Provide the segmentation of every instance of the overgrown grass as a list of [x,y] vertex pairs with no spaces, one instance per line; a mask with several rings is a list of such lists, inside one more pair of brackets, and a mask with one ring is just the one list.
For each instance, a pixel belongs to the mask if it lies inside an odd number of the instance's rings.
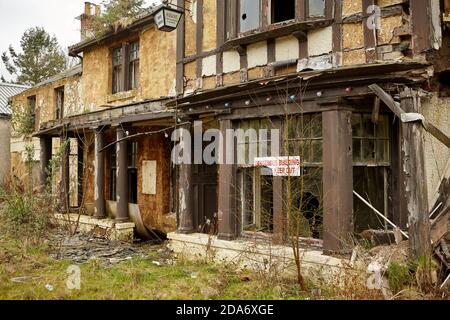
[[[69,290],[66,285],[68,277],[67,268],[73,263],[69,261],[57,261],[48,257],[48,249],[46,245],[37,246],[8,238],[4,236],[0,238],[0,299],[84,299],[88,300],[97,299],[116,299],[120,300],[137,299],[164,300],[179,299],[183,300],[190,299],[198,300],[209,299],[310,299],[309,294],[300,291],[295,279],[285,279],[277,285],[266,281],[259,275],[249,272],[239,272],[226,268],[204,264],[200,264],[180,261],[174,266],[158,266],[153,263],[154,253],[147,258],[137,258],[106,268],[97,259],[81,266],[81,290]],[[21,283],[14,283],[11,279],[25,276],[30,278]],[[45,287],[49,283],[55,288],[51,292]]]
[[388,268],[388,274],[389,286],[393,293],[395,294],[412,285],[414,281],[414,275],[409,266],[404,264],[401,264],[396,262],[392,262]]

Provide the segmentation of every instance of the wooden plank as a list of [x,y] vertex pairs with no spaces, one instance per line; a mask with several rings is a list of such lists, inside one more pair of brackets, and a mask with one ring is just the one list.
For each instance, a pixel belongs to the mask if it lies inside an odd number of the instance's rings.
[[[431,239],[430,230],[429,212],[427,194],[427,182],[425,172],[424,153],[422,125],[415,123],[402,123],[402,135],[403,139],[402,144],[402,154],[404,190],[401,191],[406,195],[409,229],[411,253],[414,258],[431,257],[432,250],[430,240]],[[412,97],[417,93],[408,88],[400,93],[402,108],[398,108],[413,113],[418,111],[418,107],[417,100]]]
[[438,246],[439,245],[439,241],[450,231],[450,209],[447,209],[445,213],[439,216],[437,219],[433,221],[431,229],[431,239],[434,246]]
[[348,244],[349,237],[353,234],[352,226],[353,216],[353,173],[352,144],[352,133],[351,122],[352,112],[345,110],[334,110],[322,112],[323,120],[323,203],[324,219],[323,230],[324,250],[330,252],[338,252],[344,250]]
[[450,148],[450,137],[448,136],[438,128],[425,120],[426,121],[422,121],[422,123],[425,129],[437,139],[449,148]]
[[[238,232],[237,227],[237,220],[235,206],[234,186],[236,186],[235,171],[235,165],[229,164],[226,158],[230,150],[227,150],[227,146],[235,148],[234,143],[226,143],[226,132],[228,129],[232,129],[232,122],[229,120],[220,120],[220,129],[224,138],[221,141],[219,151],[219,159],[222,159],[222,162],[219,166],[218,214],[219,235],[218,235],[219,239],[228,240],[232,240],[236,238]],[[231,151],[235,154],[235,150]]]
[[373,85],[369,85],[369,89],[373,91],[388,107],[396,116],[400,118],[402,114],[406,112],[400,107],[400,103],[394,101],[394,100],[391,95],[390,95],[384,91],[381,87],[376,84],[371,84]]
[[412,43],[413,45],[413,50],[415,54],[419,54],[432,48],[431,43],[431,33],[432,35],[431,19],[430,14],[431,16],[430,0],[410,0],[410,5],[411,19],[413,31]]

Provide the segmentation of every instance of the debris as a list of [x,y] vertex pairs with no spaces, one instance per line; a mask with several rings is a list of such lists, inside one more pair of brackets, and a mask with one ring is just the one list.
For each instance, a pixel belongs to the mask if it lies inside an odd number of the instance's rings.
[[29,281],[35,280],[40,278],[41,277],[29,276],[23,276],[19,277],[11,278],[10,281],[16,283],[23,283]]
[[53,252],[50,256],[55,259],[64,260],[71,260],[78,264],[82,264],[94,260],[99,260],[107,264],[115,264],[132,259],[134,257],[147,257],[149,252],[148,247],[145,249],[145,244],[141,245],[135,245],[118,241],[113,241],[91,235],[79,234],[70,237],[63,231],[54,233],[51,243],[52,245]]
[[250,277],[248,276],[241,276],[240,279],[242,282],[247,282],[251,281]]
[[445,287],[449,282],[450,284],[450,274],[442,284],[440,287],[440,289],[446,288]]
[[158,261],[152,261],[153,264],[157,266],[161,266],[161,263]]
[[192,279],[197,279],[198,277],[198,273],[192,273],[191,276]]
[[53,285],[49,284],[46,284],[45,287],[48,291],[53,291],[54,289]]

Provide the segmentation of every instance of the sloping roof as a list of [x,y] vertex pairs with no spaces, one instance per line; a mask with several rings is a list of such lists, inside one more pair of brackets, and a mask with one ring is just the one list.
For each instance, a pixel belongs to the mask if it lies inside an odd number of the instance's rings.
[[85,50],[109,40],[114,37],[120,36],[128,32],[132,32],[140,30],[146,26],[150,24],[154,23],[154,16],[157,11],[165,5],[159,5],[157,6],[148,8],[148,9],[137,17],[129,26],[125,27],[121,27],[117,30],[114,31],[112,30],[101,36],[97,38],[93,38],[87,39],[81,42],[69,47],[69,55],[74,57]]
[[44,86],[57,81],[60,80],[74,76],[82,73],[82,66],[83,65],[79,64],[78,65],[55,75],[35,85],[33,88],[36,88]]
[[11,115],[11,111],[10,107],[8,103],[9,98],[18,94],[29,88],[30,87],[20,85],[4,83],[0,83],[0,115]]

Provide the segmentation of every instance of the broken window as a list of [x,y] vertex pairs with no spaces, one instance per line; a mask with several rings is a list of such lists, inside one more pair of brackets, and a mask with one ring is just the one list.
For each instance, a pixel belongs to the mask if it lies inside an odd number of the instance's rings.
[[259,28],[260,24],[260,18],[261,6],[259,0],[240,0],[240,13],[239,22],[240,27],[239,29],[241,33],[242,33]]
[[321,17],[325,16],[325,0],[309,0],[308,3],[308,16],[311,17]]
[[[274,194],[282,192],[283,204],[284,209],[290,212],[290,218],[293,226],[299,223],[300,237],[322,239],[323,220],[322,201],[322,119],[321,114],[312,114],[313,115],[295,116],[284,120],[284,128],[288,130],[288,135],[281,146],[284,156],[300,157],[302,161],[301,176],[297,177],[283,177],[283,190],[274,190],[273,185],[274,178],[270,169],[266,168],[254,167],[254,152],[259,156],[271,156],[271,138],[270,129],[274,127],[271,120],[252,120],[241,121],[239,127],[244,130],[255,129],[257,133],[261,129],[268,129],[267,136],[259,134],[253,141],[250,134],[247,141],[238,142],[238,149],[245,149],[246,159],[246,165],[241,165],[238,171],[240,206],[242,226],[242,231],[256,231],[269,233],[273,232],[276,221],[274,221]],[[262,149],[260,142],[267,142],[266,150]],[[287,199],[291,199],[291,204],[287,203]]]
[[34,119],[36,115],[36,97],[35,95],[33,96],[27,97],[27,104],[29,113]]
[[288,215],[288,219],[290,219],[290,231],[299,232],[296,235],[306,238],[322,239],[323,229],[322,188],[322,151],[323,147],[322,128],[322,118],[321,114],[308,114],[301,116],[296,116],[288,118],[285,123],[285,127],[288,132],[288,136],[285,146],[289,156],[300,156],[302,164],[300,177],[284,177],[284,183],[288,197],[292,203],[286,203]]
[[[368,201],[373,206],[379,211],[387,216],[389,199],[388,190],[388,185],[390,169],[390,124],[388,115],[380,115],[376,124],[372,119],[372,114],[366,113],[354,113],[352,121],[353,139],[353,156],[354,168],[353,172],[354,180],[354,190]],[[365,204],[355,197],[354,202],[354,210],[355,232],[360,233],[369,229],[384,229],[387,225]]]
[[123,79],[122,81],[123,76],[122,55],[122,49],[121,47],[119,48],[113,49],[113,60],[112,81],[112,94],[117,93],[123,91]]
[[64,106],[64,87],[60,87],[60,88],[55,89],[56,101],[55,112],[55,116],[57,120],[61,119],[63,118]]
[[271,18],[272,23],[276,23],[295,19],[295,15],[296,9],[295,11],[296,3],[295,5],[296,0],[283,0],[285,1],[277,0],[271,0],[271,14],[272,20]]
[[132,90],[138,87],[139,85],[139,42],[134,42],[129,45],[128,64],[129,64],[128,71],[128,90]]
[[[270,156],[271,133],[270,135],[271,124],[269,120],[261,120],[248,120],[240,122],[240,129],[246,131],[253,128],[253,134],[248,134],[243,141],[238,141],[237,149],[239,153],[244,155],[245,162],[239,171],[240,190],[242,219],[242,227],[244,231],[248,231],[273,232],[273,186],[272,176],[267,174],[267,169],[258,167],[253,167],[254,159],[259,156]],[[267,135],[260,129],[266,129]]]

